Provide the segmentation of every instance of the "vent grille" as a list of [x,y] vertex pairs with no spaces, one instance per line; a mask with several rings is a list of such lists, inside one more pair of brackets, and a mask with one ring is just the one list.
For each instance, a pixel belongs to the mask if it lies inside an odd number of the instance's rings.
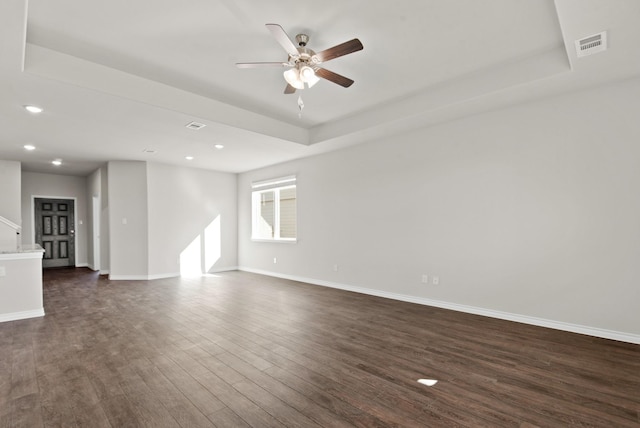
[[187,124],[186,127],[193,130],[197,130],[201,129],[207,125],[201,123],[195,122],[191,122]]
[[594,54],[600,52],[607,50],[607,35],[606,31],[601,33],[586,37],[582,39],[575,41],[577,57],[582,57]]

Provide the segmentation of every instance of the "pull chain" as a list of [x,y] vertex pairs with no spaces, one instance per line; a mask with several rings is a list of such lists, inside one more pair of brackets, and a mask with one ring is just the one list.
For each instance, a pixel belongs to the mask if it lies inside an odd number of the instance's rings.
[[304,103],[301,97],[302,96],[299,96],[297,101],[299,110],[298,116],[301,120],[302,116],[302,111],[304,107]]

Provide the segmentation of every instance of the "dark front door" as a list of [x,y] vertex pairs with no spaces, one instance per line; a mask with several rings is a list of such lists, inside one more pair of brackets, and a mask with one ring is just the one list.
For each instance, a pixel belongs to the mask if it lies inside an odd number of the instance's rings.
[[66,199],[53,199],[35,198],[35,228],[36,242],[44,248],[45,252],[43,258],[43,267],[56,267],[75,266],[75,262],[74,245],[75,241],[74,220],[74,201]]

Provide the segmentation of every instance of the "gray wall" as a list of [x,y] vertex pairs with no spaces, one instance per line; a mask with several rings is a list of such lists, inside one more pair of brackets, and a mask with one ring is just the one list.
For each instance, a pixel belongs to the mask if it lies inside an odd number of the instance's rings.
[[2,202],[0,205],[0,216],[4,217],[14,223],[20,225],[22,220],[21,215],[21,162],[0,160],[0,199]]
[[[87,185],[87,215],[88,219],[87,224],[88,242],[87,240],[89,267],[96,271],[98,266],[101,273],[105,274],[109,272],[108,259],[109,261],[108,230],[108,207],[107,203],[108,197],[108,187],[106,171],[107,169],[106,165],[86,177]],[[97,197],[100,203],[99,211],[99,223],[98,227],[99,233],[97,237],[94,237],[93,224],[94,214],[93,199]],[[94,239],[98,241],[99,249],[98,255],[94,254]]]
[[204,271],[211,271],[235,269],[237,265],[237,199],[236,178],[234,174],[223,173],[144,162],[116,162],[108,163],[109,269],[111,279],[149,279],[181,275],[181,261],[188,249],[196,250],[199,264]]
[[100,192],[101,188],[100,183],[100,170],[98,170],[86,177],[86,181],[87,193],[86,197],[87,201],[87,250],[88,264],[91,269],[97,270],[95,265],[99,265],[99,261],[96,263],[94,251],[94,239],[99,240],[99,237],[94,237],[93,230],[94,224],[93,226],[94,211],[92,202],[94,197],[100,197]]
[[[21,206],[20,197],[21,181],[20,162],[0,160],[0,216],[20,227],[21,224]],[[17,234],[18,231],[12,227],[0,222],[0,251],[15,251],[21,242],[21,236]]]
[[108,169],[107,166],[100,168],[100,177],[101,189],[100,193],[101,201],[101,214],[100,218],[101,224],[100,228],[101,242],[100,254],[101,258],[100,269],[101,267],[101,273],[109,273],[110,269],[110,231],[109,226],[110,222],[109,207],[108,182]]
[[[241,174],[238,181],[239,241],[239,265],[245,269],[329,285],[356,287],[422,301],[442,302],[464,308],[533,318],[640,336],[640,226],[640,192],[640,129],[637,125],[637,113],[640,109],[640,79],[633,80],[462,119],[410,134],[387,138],[344,150]],[[289,175],[298,176],[298,244],[251,242],[250,181]],[[440,285],[421,283],[422,274],[439,275]]]
[[[189,245],[198,255],[202,272],[235,269],[237,265],[237,204],[236,175],[198,169],[177,167],[149,162],[147,170],[149,222],[149,275],[167,276],[180,274],[181,268],[179,260],[182,253],[184,262]],[[196,254],[192,254],[194,259],[188,261],[197,263]]]
[[21,257],[17,259],[11,259],[17,255],[0,254],[0,265],[5,269],[5,275],[0,278],[0,322],[43,316],[42,262],[40,253],[31,253],[29,258]]
[[148,275],[148,220],[147,197],[147,174],[145,162],[125,161],[114,161],[108,163],[109,234],[110,247],[109,252],[110,263],[109,270],[111,276],[116,279],[120,277],[146,279]]
[[23,244],[31,244],[35,242],[33,226],[33,196],[42,197],[67,198],[76,198],[75,215],[76,229],[75,227],[76,241],[75,251],[76,255],[76,266],[88,266],[87,238],[88,228],[86,179],[82,177],[26,172],[22,172],[22,190],[21,194],[22,212],[22,223],[23,229],[22,240]]

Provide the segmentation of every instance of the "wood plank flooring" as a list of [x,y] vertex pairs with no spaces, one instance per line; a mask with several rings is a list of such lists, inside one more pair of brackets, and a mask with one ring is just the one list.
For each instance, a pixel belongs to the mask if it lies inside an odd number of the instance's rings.
[[[640,427],[640,346],[346,292],[241,272],[229,272],[196,279],[179,278],[150,281],[109,281],[88,268],[47,270],[44,276],[45,317],[0,324],[0,427],[387,427],[391,426],[414,427]],[[438,379],[436,386],[428,387],[415,382],[420,378]]]

